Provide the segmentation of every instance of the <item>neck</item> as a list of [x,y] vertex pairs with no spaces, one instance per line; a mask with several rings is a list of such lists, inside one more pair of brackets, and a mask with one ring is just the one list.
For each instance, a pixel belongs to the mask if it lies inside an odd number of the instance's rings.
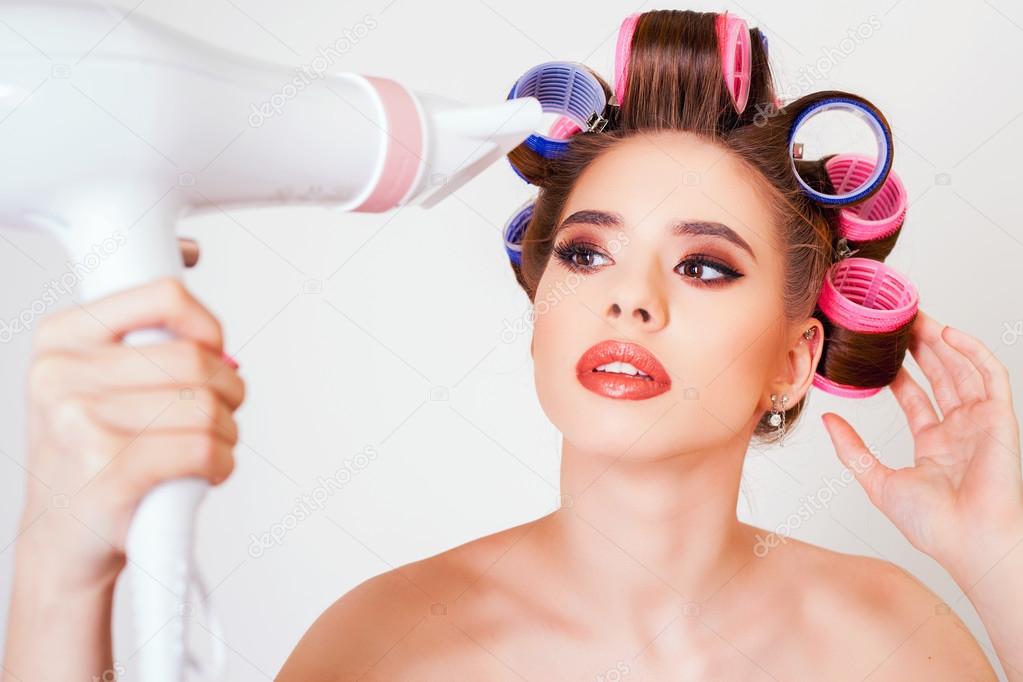
[[544,519],[550,554],[582,582],[575,589],[627,609],[635,609],[652,601],[667,598],[675,603],[700,602],[709,598],[753,558],[748,526],[737,521],[736,510],[742,466],[749,439],[740,434],[726,444],[717,444],[713,451],[689,451],[650,461],[629,460],[627,455],[616,460],[582,451],[564,440],[561,469],[562,508]]

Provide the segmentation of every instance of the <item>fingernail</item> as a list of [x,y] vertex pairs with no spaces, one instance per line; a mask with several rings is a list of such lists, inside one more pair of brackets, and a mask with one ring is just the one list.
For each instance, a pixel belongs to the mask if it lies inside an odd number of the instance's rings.
[[195,266],[199,258],[199,246],[195,239],[184,237],[178,237],[181,250],[184,267],[189,268]]
[[232,356],[225,352],[222,352],[222,356],[225,362],[230,365],[234,369],[239,369],[239,364]]

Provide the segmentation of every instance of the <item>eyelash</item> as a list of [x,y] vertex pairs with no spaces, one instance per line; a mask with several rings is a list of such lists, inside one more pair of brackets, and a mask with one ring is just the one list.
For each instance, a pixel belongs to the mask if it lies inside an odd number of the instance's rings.
[[[723,286],[745,275],[717,260],[704,254],[697,253],[689,256],[681,261],[676,265],[675,270],[686,264],[697,264],[704,267],[709,267],[722,273],[722,276],[707,280],[680,274],[683,278],[693,281],[696,286],[712,287]],[[593,272],[597,267],[580,265],[574,262],[575,257],[581,255],[598,255],[606,258],[595,245],[580,241],[562,243],[553,249],[554,254],[563,265],[574,272]]]

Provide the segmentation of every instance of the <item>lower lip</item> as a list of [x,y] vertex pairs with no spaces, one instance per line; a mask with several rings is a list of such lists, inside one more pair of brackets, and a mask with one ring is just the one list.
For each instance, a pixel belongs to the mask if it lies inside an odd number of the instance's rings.
[[650,379],[608,372],[591,371],[579,373],[578,378],[581,384],[590,391],[609,398],[631,400],[643,400],[662,394],[670,388],[670,384],[661,383]]

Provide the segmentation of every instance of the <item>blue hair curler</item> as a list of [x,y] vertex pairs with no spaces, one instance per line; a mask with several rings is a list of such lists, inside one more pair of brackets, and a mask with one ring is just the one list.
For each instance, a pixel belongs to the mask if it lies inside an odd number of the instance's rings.
[[[870,196],[879,189],[887,177],[892,166],[893,154],[892,132],[881,112],[864,100],[848,96],[835,96],[823,99],[810,105],[798,114],[792,124],[788,139],[788,146],[794,174],[805,193],[818,202],[828,206],[839,207],[855,204]],[[861,173],[850,174],[835,185],[837,194],[828,194],[817,190],[806,183],[796,169],[795,160],[802,157],[802,146],[795,143],[796,132],[810,119],[826,111],[835,109],[848,111],[858,115],[868,123],[876,139],[878,151],[877,161],[866,176]]]
[[[608,103],[606,95],[600,83],[588,69],[580,63],[564,61],[552,61],[535,66],[518,79],[509,92],[507,99],[534,97],[540,101],[543,112],[560,114],[570,119],[584,131],[600,130],[607,121],[603,116]],[[527,146],[542,157],[550,159],[559,157],[568,149],[568,142],[535,132],[524,141]]]
[[521,265],[521,242],[532,217],[535,204],[535,200],[531,199],[521,206],[507,223],[503,232],[506,252],[513,263]]

